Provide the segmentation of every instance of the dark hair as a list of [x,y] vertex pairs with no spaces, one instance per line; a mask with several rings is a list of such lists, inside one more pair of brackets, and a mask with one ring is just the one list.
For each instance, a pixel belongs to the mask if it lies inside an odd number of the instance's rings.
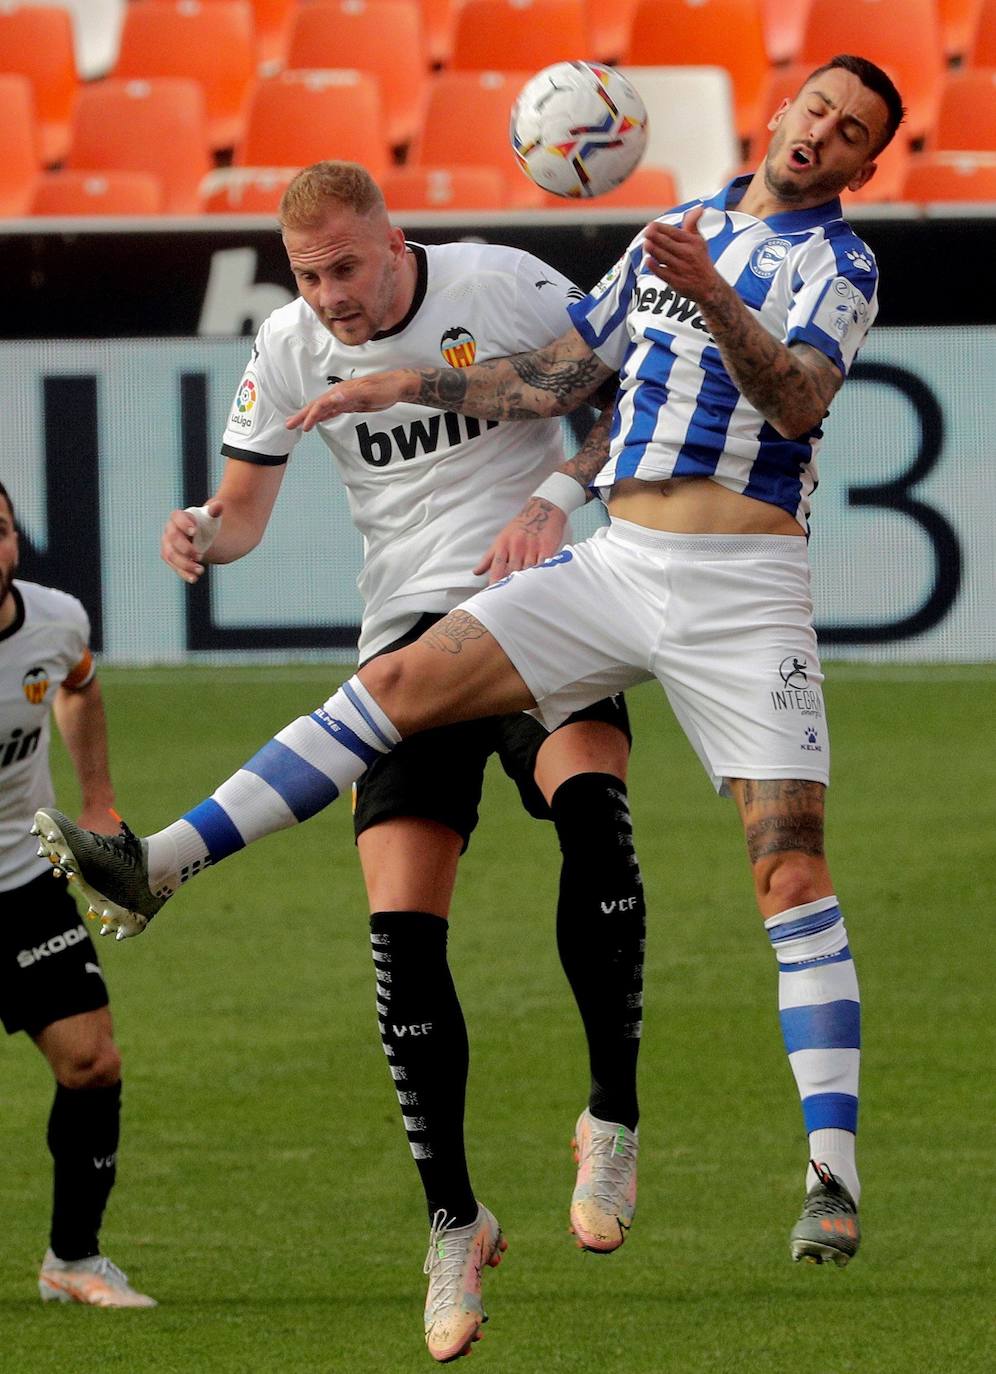
[[13,520],[16,527],[16,516],[14,510],[12,501],[6,488],[2,482],[0,482],[0,497],[6,500]]
[[892,141],[906,113],[900,93],[886,72],[867,59],[847,54],[835,56],[812,72],[803,84],[804,88],[816,77],[829,70],[842,69],[854,75],[870,90],[879,96],[887,106],[887,116],[885,134],[879,145],[874,151],[876,156]]

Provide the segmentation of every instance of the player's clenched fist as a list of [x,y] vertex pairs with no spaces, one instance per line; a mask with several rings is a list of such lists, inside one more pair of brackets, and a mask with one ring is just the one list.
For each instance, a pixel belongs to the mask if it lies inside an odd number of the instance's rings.
[[646,269],[680,293],[701,304],[718,282],[718,275],[709,255],[707,244],[698,227],[704,211],[700,205],[687,213],[679,226],[655,220],[647,226],[644,238],[645,257],[644,262]]
[[205,506],[173,510],[167,522],[161,540],[161,558],[188,583],[195,583],[204,572],[203,556],[214,540],[220,527],[223,502],[216,499],[207,502]]

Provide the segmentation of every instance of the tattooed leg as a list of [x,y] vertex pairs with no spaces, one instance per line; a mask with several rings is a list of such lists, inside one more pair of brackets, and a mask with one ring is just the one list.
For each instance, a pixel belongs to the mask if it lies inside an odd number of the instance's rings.
[[820,783],[799,780],[771,779],[766,780],[736,779],[730,785],[740,812],[760,910],[765,917],[830,894],[833,888],[824,852],[823,833],[825,787]]
[[458,721],[522,710],[535,705],[532,695],[499,643],[471,613],[459,609],[449,613],[409,647],[371,660],[360,670],[359,677],[402,736]]

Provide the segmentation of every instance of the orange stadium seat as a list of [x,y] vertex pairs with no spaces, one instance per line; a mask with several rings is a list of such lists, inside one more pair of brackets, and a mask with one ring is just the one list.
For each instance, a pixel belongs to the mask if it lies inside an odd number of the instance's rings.
[[236,148],[234,162],[240,166],[272,166],[299,167],[332,157],[362,163],[378,179],[388,168],[390,159],[383,129],[384,122],[378,83],[374,77],[352,70],[325,69],[309,71],[288,71],[257,83],[250,97],[244,138]]
[[627,47],[636,0],[587,0],[587,25],[591,56],[601,62],[614,63],[620,61]]
[[201,184],[200,191],[201,208],[206,214],[276,214],[284,190],[299,169],[279,167],[224,167],[210,171]]
[[900,15],[891,0],[811,0],[799,59],[815,67],[837,53],[852,53],[869,59],[892,73],[908,110],[900,135],[914,141],[926,137],[934,122],[940,95],[943,66],[940,33],[935,0],[904,0]]
[[570,211],[579,214],[624,208],[641,209],[659,214],[681,203],[675,179],[668,169],[657,167],[638,167],[623,184],[601,196],[580,200],[555,196],[541,189],[524,176],[520,177],[521,187],[513,183],[514,188],[509,191],[508,203],[513,208],[528,208]]
[[[283,64],[289,23],[297,4],[304,0],[249,0],[253,13],[257,67],[276,69]],[[197,0],[197,2],[208,6],[218,3],[227,3],[227,0]],[[175,3],[175,0],[149,0],[155,3]]]
[[255,76],[254,38],[252,10],[245,0],[219,0],[215,3],[202,3],[198,0],[175,0],[171,3],[152,3],[139,1],[128,6],[121,34],[119,56],[113,75],[122,78],[186,77],[198,81],[204,93],[210,146],[216,150],[233,147],[241,133],[248,89]]
[[147,80],[108,79],[81,87],[74,109],[67,167],[72,170],[145,172],[160,178],[163,189],[163,213],[183,215],[199,211],[198,187],[210,164],[203,92],[196,82],[178,77]]
[[976,29],[981,0],[937,0],[938,14],[941,30],[944,52],[948,60],[964,58],[971,46]]
[[339,67],[348,56],[349,66],[377,77],[384,111],[386,139],[392,147],[403,148],[412,140],[420,123],[428,78],[418,0],[324,0],[299,6],[293,17],[285,62],[290,69]]
[[0,8],[0,64],[4,72],[25,75],[33,85],[35,119],[38,126],[42,160],[46,165],[63,161],[69,141],[69,123],[75,94],[79,84],[75,56],[73,29],[68,11],[58,7],[24,5],[12,8]]
[[66,169],[44,173],[36,182],[31,205],[31,214],[42,216],[86,216],[105,215],[138,216],[158,215],[162,210],[163,192],[159,179],[148,173],[114,171],[98,172],[70,171]]
[[746,138],[758,118],[758,104],[769,65],[757,0],[701,0],[693,6],[686,0],[637,0],[626,59],[628,65],[707,65],[723,67],[729,72],[733,83],[737,127],[741,138]]
[[420,0],[427,57],[431,67],[442,67],[449,63],[452,50],[454,12],[461,0]]
[[29,213],[33,187],[39,171],[39,144],[38,131],[34,115],[33,90],[28,78],[19,74],[2,74],[0,78],[0,217],[23,216]]
[[758,0],[766,49],[771,63],[778,64],[796,61],[800,48],[810,0]]
[[927,144],[932,151],[996,151],[996,68],[977,67],[950,72],[945,79],[935,129]]
[[406,211],[502,209],[506,202],[506,181],[497,168],[480,166],[427,167],[409,166],[390,170],[381,183],[387,205],[390,211]]
[[911,159],[903,190],[903,199],[920,203],[935,202],[958,202],[967,201],[996,203],[996,154],[947,153],[918,154]]
[[531,74],[527,72],[441,72],[431,83],[422,127],[409,159],[413,165],[432,166],[465,165],[490,165],[498,168],[504,177],[515,167],[509,136],[509,122],[512,103]]
[[456,11],[450,66],[455,70],[489,70],[494,69],[535,71],[555,62],[587,59],[592,55],[589,44],[585,0],[463,0]]
[[968,54],[970,64],[978,66],[996,66],[996,0],[981,0],[976,16],[973,39]]

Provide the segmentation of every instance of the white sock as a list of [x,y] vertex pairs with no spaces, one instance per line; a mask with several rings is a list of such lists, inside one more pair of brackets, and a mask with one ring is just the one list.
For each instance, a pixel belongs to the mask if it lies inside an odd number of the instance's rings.
[[262,836],[303,821],[326,807],[363,774],[374,759],[388,752],[401,737],[359,678],[354,676],[318,709],[286,726],[215,792],[173,824],[148,838],[149,883],[152,891],[172,891],[207,866],[216,863]]

